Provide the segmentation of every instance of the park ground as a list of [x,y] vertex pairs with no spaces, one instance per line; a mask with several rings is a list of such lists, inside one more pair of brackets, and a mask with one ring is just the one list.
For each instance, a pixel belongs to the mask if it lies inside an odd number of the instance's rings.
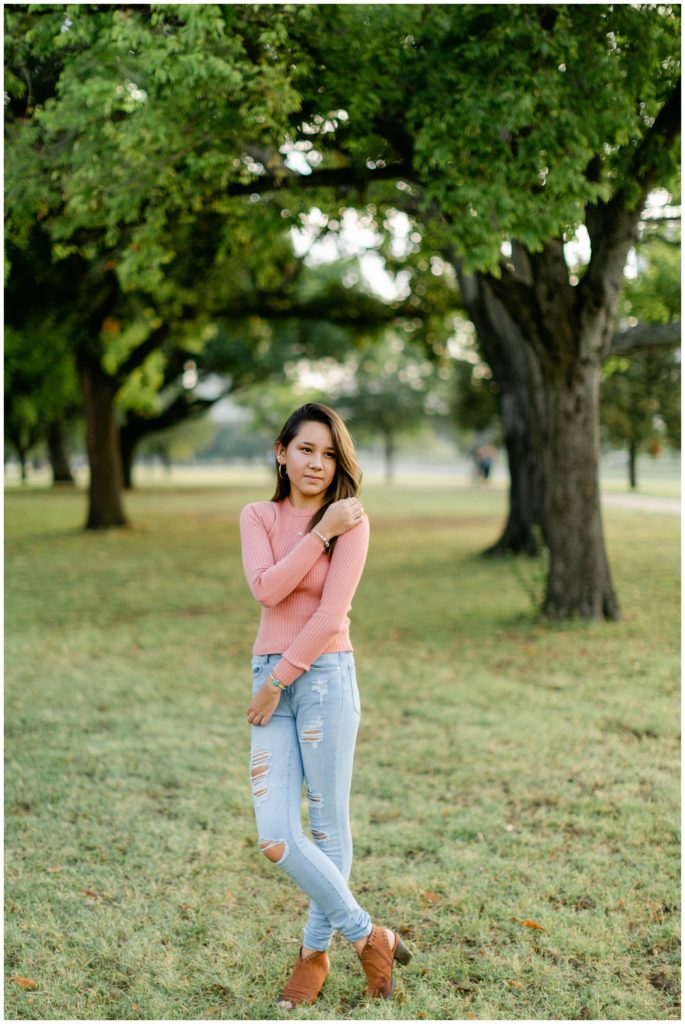
[[[545,574],[541,562],[483,560],[477,553],[497,537],[507,500],[504,487],[401,477],[391,492],[370,473],[363,497],[373,528],[367,568],[353,607],[353,635],[363,708],[351,800],[355,856],[350,885],[374,920],[399,930],[416,955],[409,967],[396,971],[396,996],[391,1003],[368,1002],[355,954],[337,935],[332,946],[333,970],[316,1005],[298,1010],[297,1019],[680,1019],[680,895],[679,520],[673,481],[653,481],[641,494],[663,500],[659,508],[612,503],[609,485],[604,506],[608,550],[622,611],[621,622],[546,624],[533,615]],[[269,495],[261,470],[203,484],[149,477],[126,500],[131,529],[84,534],[85,494],[8,487],[5,504],[5,826],[5,1017],[11,1019],[279,1019],[273,1000],[297,954],[307,901],[257,850],[248,774],[249,654],[259,612],[243,580],[236,516],[244,503]]]

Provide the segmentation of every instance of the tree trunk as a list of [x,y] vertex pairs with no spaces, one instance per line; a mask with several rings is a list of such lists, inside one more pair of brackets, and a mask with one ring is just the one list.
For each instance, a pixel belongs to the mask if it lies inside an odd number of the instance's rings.
[[28,450],[21,445],[17,445],[16,448],[20,465],[20,478],[23,485],[27,485],[27,472]]
[[385,468],[385,477],[386,483],[391,483],[394,479],[395,468],[394,463],[395,447],[393,430],[384,430],[383,436],[384,440]]
[[125,490],[133,490],[132,472],[135,452],[140,439],[140,434],[127,428],[127,424],[123,424],[119,431],[119,443],[122,472],[123,486]]
[[550,569],[543,606],[543,614],[557,619],[573,617],[614,620],[619,618],[619,608],[612,584],[604,543],[599,484],[599,397],[600,363],[578,361],[570,380],[557,372],[549,382],[551,459],[552,471],[548,480],[544,530],[550,553]]
[[[127,410],[125,420],[119,429],[120,439],[120,450],[124,487],[127,491],[133,489],[132,469],[136,450],[141,440],[150,434],[164,430],[178,423],[202,415],[216,403],[230,393],[234,387],[232,383],[223,388],[219,394],[210,399],[196,397],[191,398],[183,392],[177,395],[170,404],[154,417],[144,417],[131,410]],[[161,443],[160,457],[169,472],[170,460],[165,446]],[[170,372],[166,383],[173,384],[174,376]]]
[[516,323],[543,392],[545,405],[542,531],[550,553],[550,565],[542,611],[547,617],[561,619],[573,617],[619,619],[619,610],[612,584],[604,543],[599,488],[599,386],[601,365],[609,349],[623,266],[615,255],[608,271],[592,273],[592,265],[578,291],[570,285],[561,240],[555,240],[535,255],[515,246],[510,270],[499,279],[488,275],[487,281]]
[[539,555],[539,546],[535,530],[541,523],[540,506],[542,498],[541,489],[542,449],[534,444],[531,417],[532,407],[530,403],[528,390],[521,382],[505,381],[500,394],[501,417],[510,475],[508,516],[503,530],[497,541],[481,553],[486,556],[504,555],[508,553],[523,553],[533,556]]
[[498,401],[508,461],[510,480],[508,517],[499,539],[482,553],[487,556],[504,555],[509,552],[536,555],[540,552],[535,530],[541,526],[545,471],[548,459],[546,452],[547,412],[543,384],[537,360],[531,358],[517,325],[492,290],[485,275],[464,273],[461,262],[451,250],[449,254],[456,271],[465,307],[476,329],[479,345],[499,388]]
[[104,372],[97,357],[81,355],[77,361],[83,390],[86,425],[86,440],[90,471],[87,519],[85,529],[100,529],[128,525],[122,505],[122,473],[118,434],[114,413],[114,398],[119,385]]
[[53,474],[53,484],[63,484],[76,485],[65,450],[63,426],[61,421],[54,421],[48,424],[46,431],[46,439],[49,457]]
[[635,441],[631,441],[629,447],[629,484],[631,489],[635,489],[637,485],[636,469],[637,451],[637,446]]

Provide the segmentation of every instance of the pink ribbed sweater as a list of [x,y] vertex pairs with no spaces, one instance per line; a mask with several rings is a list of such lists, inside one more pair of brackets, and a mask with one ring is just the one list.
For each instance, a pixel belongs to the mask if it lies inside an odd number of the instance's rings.
[[244,506],[240,516],[243,564],[247,581],[254,596],[262,606],[260,625],[252,654],[282,653],[282,657],[272,670],[281,683],[289,685],[315,661],[319,654],[351,650],[348,613],[365,564],[369,538],[369,524],[366,515],[359,524],[338,537],[331,558],[325,555],[321,540],[305,530],[313,512],[294,508],[287,498],[281,502],[261,501]]

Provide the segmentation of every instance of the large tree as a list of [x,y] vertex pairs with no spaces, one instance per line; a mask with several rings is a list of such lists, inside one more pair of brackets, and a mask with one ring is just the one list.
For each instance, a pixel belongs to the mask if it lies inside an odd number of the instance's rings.
[[[59,265],[70,301],[71,340],[82,387],[90,472],[88,527],[123,525],[126,520],[121,500],[122,470],[115,412],[115,397],[133,373],[144,372],[150,356],[166,344],[176,352],[190,335],[192,352],[210,325],[217,304],[249,287],[272,288],[281,276],[277,261],[261,258],[249,243],[260,222],[280,220],[280,209],[255,211],[248,196],[216,200],[217,186],[250,178],[242,139],[272,144],[283,135],[287,116],[299,102],[282,61],[273,60],[275,38],[267,11],[254,7],[222,9],[213,6],[17,5],[5,8],[6,86],[9,97],[6,115],[6,230],[10,296],[21,293],[19,252],[35,251],[37,234],[49,237],[49,260]],[[11,303],[10,314],[18,330],[26,324],[27,308]]]
[[[680,126],[679,9],[641,5],[471,5],[370,8],[330,6],[306,20],[292,52],[296,65],[300,49],[316,67],[297,124],[291,123],[294,143],[313,134],[323,159],[311,177],[323,184],[329,164],[338,187],[346,164],[352,183],[364,167],[394,169],[403,196],[408,190],[436,250],[449,253],[460,278],[464,298],[499,383],[510,460],[521,467],[521,490],[534,504],[524,520],[540,520],[551,555],[544,605],[547,615],[617,618],[619,611],[605,552],[598,487],[600,369],[611,345],[626,260],[648,192],[674,172]],[[592,252],[581,276],[571,273],[563,249],[582,224],[587,230]],[[349,66],[349,44],[355,39],[355,68]]]

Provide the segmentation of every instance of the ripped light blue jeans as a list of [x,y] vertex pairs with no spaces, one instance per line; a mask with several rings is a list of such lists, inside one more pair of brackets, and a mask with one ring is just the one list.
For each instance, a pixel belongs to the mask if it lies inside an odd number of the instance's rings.
[[[322,655],[282,693],[277,708],[266,726],[252,726],[250,773],[259,844],[265,853],[271,848],[281,856],[274,862],[310,897],[309,916],[303,932],[303,946],[316,950],[328,950],[335,929],[351,942],[368,936],[372,926],[369,914],[358,905],[348,886],[352,860],[352,842],[349,817],[349,804],[355,743],[360,719],[360,702],[352,650]],[[276,654],[252,656],[252,695],[260,688],[282,655]],[[300,811],[303,779],[305,779],[312,842],[303,832]]]

